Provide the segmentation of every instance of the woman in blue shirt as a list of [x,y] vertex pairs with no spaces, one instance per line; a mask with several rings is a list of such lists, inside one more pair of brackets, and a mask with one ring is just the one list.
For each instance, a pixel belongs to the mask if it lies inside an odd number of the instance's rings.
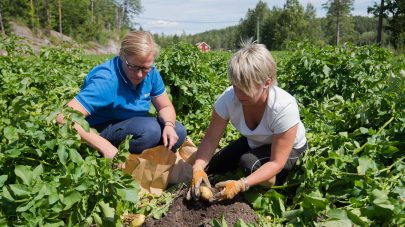
[[[93,68],[86,77],[80,92],[69,102],[68,106],[82,113],[91,127],[96,129],[100,134],[91,130],[87,133],[80,125],[75,124],[76,129],[82,138],[91,146],[98,150],[104,157],[111,158],[117,154],[119,144],[129,135],[133,136],[130,142],[130,153],[140,154],[144,150],[162,144],[170,149],[175,150],[184,142],[186,135],[185,127],[176,121],[176,114],[173,106],[165,90],[164,84],[160,74],[153,64],[154,60],[159,53],[159,49],[150,32],[136,31],[126,35],[121,44],[120,55]],[[149,116],[148,112],[152,102],[158,113],[158,117]],[[63,118],[59,117],[57,122],[63,122]]]

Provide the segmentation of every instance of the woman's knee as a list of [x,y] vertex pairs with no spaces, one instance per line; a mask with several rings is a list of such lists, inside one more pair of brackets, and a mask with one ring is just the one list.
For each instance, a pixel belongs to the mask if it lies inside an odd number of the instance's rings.
[[249,152],[242,155],[239,161],[239,166],[242,170],[243,172],[246,176],[249,175],[258,169],[262,164],[262,162],[267,162],[269,159],[269,157],[267,157],[261,158],[256,156],[255,154]]
[[158,122],[152,118],[145,118],[143,122],[138,122],[138,124],[140,123],[142,124],[141,128],[139,125],[132,131],[130,131],[130,135],[134,136],[133,137],[130,142],[130,152],[133,153],[141,153],[143,150],[151,148],[156,146],[160,143],[162,133],[161,128]]

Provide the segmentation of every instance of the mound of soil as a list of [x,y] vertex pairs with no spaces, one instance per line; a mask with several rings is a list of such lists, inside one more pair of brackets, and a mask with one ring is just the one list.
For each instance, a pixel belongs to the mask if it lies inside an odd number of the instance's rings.
[[158,220],[156,220],[151,217],[147,218],[142,226],[144,227],[155,226],[166,226],[175,227],[179,226],[200,227],[206,227],[211,226],[212,220],[215,219],[221,223],[222,215],[223,215],[229,227],[232,226],[241,218],[245,223],[252,223],[257,225],[256,221],[257,217],[253,210],[244,200],[242,196],[238,195],[233,200],[225,201],[218,203],[210,204],[206,202],[193,200],[189,201],[186,200],[186,189],[183,192],[179,193],[179,197],[175,198],[166,216]]

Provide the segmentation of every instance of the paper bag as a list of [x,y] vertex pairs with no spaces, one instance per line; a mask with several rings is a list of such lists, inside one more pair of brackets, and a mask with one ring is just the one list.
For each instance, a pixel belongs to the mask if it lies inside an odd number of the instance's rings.
[[192,177],[192,165],[194,164],[197,148],[191,140],[192,139],[186,138],[185,142],[182,145],[176,153],[176,161],[174,166],[170,172],[169,177],[169,184],[175,184],[183,182],[187,183],[191,181]]
[[140,185],[141,191],[158,195],[161,195],[163,191],[167,186],[169,182],[169,174],[175,163],[177,158],[175,154],[162,145],[152,148],[143,151],[142,154],[137,155],[135,154],[130,154],[127,159],[125,165],[124,171],[132,176]]
[[188,137],[176,153],[174,153],[162,145],[145,150],[140,155],[130,154],[127,158],[125,165],[124,171],[129,174],[140,184],[141,192],[145,192],[155,194],[160,196],[165,188],[170,184],[176,184],[182,182],[190,183],[192,176],[192,166],[195,160],[196,152],[197,148]]

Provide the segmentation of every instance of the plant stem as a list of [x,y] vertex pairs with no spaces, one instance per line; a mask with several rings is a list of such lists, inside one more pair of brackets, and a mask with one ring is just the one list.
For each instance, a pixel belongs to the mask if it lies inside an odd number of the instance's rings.
[[[376,135],[380,134],[385,127],[394,120],[394,116],[392,116],[378,131],[375,135]],[[365,142],[362,146],[357,149],[356,149],[354,153],[356,154],[362,151],[368,143],[369,142]]]
[[27,157],[19,157],[21,158],[32,161],[38,161],[42,164],[49,166],[51,166],[51,164],[42,160],[38,160],[33,158]]
[[287,185],[276,186],[272,186],[271,189],[282,189],[286,188],[293,187],[297,186],[301,184],[301,181],[300,183],[296,183]]

